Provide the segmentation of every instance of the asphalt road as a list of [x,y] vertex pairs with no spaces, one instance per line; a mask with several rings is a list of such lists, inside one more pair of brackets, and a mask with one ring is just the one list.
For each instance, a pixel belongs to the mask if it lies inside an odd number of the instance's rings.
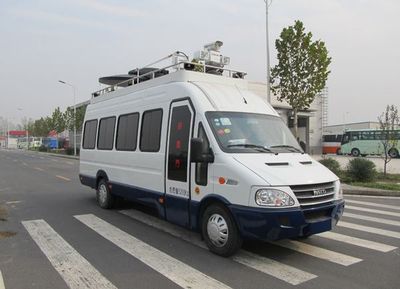
[[248,242],[238,255],[232,258],[223,258],[212,254],[205,248],[198,235],[160,220],[137,205],[124,203],[114,210],[103,210],[96,206],[94,191],[80,185],[78,178],[78,161],[25,152],[0,150],[0,289],[55,288],[255,288],[341,288],[400,289],[400,223],[400,199],[348,196],[345,215],[337,228],[331,233],[313,236],[306,240],[271,243]]

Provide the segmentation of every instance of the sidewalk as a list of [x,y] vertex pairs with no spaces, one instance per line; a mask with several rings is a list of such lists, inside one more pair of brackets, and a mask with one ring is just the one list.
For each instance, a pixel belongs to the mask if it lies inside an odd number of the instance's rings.
[[398,191],[385,190],[372,188],[353,186],[342,183],[342,185],[343,193],[349,195],[359,195],[380,196],[388,196],[399,197],[400,199],[400,192]]
[[79,156],[67,155],[54,153],[42,152],[34,151],[30,150],[27,152],[38,154],[46,155],[56,157],[71,159],[79,160]]

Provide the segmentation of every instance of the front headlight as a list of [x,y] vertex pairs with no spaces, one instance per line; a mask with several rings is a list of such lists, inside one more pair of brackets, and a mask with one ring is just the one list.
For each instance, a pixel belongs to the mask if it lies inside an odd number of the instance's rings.
[[343,199],[343,190],[341,186],[341,184],[339,180],[338,180],[336,181],[335,182],[335,189],[336,199]]
[[292,197],[288,194],[280,190],[274,189],[260,189],[256,192],[255,197],[255,203],[261,206],[278,207],[283,207],[292,206],[296,203],[295,202]]

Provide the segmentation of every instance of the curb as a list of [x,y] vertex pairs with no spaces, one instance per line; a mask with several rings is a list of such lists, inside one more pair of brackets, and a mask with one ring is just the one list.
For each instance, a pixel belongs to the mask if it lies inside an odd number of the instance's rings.
[[32,153],[46,155],[56,157],[62,158],[71,159],[79,160],[79,156],[64,155],[60,154],[50,153],[44,152],[30,151],[28,151]]
[[348,185],[346,184],[342,184],[343,194],[351,195],[355,195],[378,196],[400,197],[400,193],[399,191],[395,191],[378,189],[364,187],[360,187]]

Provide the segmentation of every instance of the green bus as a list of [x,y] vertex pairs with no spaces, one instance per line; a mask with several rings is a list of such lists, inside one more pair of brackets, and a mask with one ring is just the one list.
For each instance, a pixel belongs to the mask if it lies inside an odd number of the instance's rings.
[[393,158],[399,157],[400,147],[400,130],[390,131],[386,133],[381,130],[366,129],[362,130],[347,130],[344,134],[342,139],[341,148],[341,154],[350,154],[355,157],[359,156],[374,155],[380,155],[384,154],[384,150],[382,140],[386,138],[385,134],[391,134],[395,136],[396,140],[389,150],[389,156]]

